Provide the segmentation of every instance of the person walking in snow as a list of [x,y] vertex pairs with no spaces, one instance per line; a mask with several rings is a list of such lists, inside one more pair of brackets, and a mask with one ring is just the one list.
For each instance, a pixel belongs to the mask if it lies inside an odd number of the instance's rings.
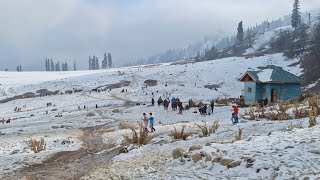
[[155,100],[154,102],[154,98],[152,98],[151,101],[151,105],[154,106]]
[[237,105],[233,105],[232,108],[233,106],[232,112],[233,110],[231,121],[232,119],[233,124],[235,124],[239,123],[238,120],[238,115],[239,109]]
[[183,102],[179,102],[178,104],[179,112],[178,114],[182,114],[182,112],[184,109],[182,103]]
[[160,106],[163,102],[161,95],[158,100],[158,106]]
[[143,118],[142,118],[144,125],[144,127],[145,131],[149,132],[148,129],[148,119],[146,113],[143,113]]
[[154,124],[154,117],[152,113],[150,113],[149,121],[151,130],[151,132],[154,132],[155,131]]
[[214,106],[214,100],[212,100],[210,105],[211,109],[211,113],[213,114]]

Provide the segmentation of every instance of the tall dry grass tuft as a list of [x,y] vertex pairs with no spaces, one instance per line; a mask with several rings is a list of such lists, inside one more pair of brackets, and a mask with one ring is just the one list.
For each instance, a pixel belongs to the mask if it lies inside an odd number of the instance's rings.
[[39,140],[34,139],[30,138],[30,140],[26,141],[26,143],[32,151],[36,153],[40,152],[44,150],[46,150],[46,143],[45,143],[43,138],[42,138]]
[[308,117],[308,113],[309,114],[307,109],[304,107],[300,107],[299,103],[297,102],[296,101],[293,105],[293,111],[295,119],[299,119],[303,118]]
[[215,121],[211,127],[209,125],[208,127],[206,122],[202,125],[196,124],[196,125],[202,132],[203,136],[210,136],[211,134],[216,132],[216,131],[219,127],[220,126],[218,121]]
[[238,141],[242,139],[242,134],[243,128],[239,128],[239,130],[240,131],[236,132],[236,136],[235,140]]
[[143,126],[144,125],[140,125],[139,132],[138,134],[137,132],[133,127],[129,127],[129,130],[130,128],[132,132],[132,136],[131,137],[128,135],[127,134],[123,135],[124,138],[127,143],[132,144],[144,145],[148,144],[151,140],[150,136],[148,135],[148,131],[145,130]]
[[188,136],[189,138],[189,136],[193,134],[190,132],[187,133],[184,131],[186,127],[186,125],[183,125],[181,131],[179,131],[181,132],[177,131],[176,127],[174,127],[174,131],[171,131],[170,136],[171,136],[175,139],[181,139],[186,140]]
[[317,111],[318,110],[311,110],[309,113],[309,127],[312,127],[316,125],[317,123],[317,119],[316,119],[318,114]]

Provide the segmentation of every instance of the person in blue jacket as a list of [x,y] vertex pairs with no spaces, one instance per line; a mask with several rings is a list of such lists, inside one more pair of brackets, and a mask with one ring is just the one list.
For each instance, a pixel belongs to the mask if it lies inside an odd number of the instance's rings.
[[154,132],[155,131],[154,124],[154,117],[152,113],[150,113],[149,121],[151,130],[151,132]]

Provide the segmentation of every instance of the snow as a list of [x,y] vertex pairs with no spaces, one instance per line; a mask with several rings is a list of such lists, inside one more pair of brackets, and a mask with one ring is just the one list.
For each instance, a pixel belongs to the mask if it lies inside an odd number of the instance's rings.
[[[308,119],[281,121],[269,121],[262,119],[258,121],[247,121],[241,118],[241,124],[231,126],[231,106],[215,107],[213,115],[207,116],[200,116],[197,108],[193,108],[178,115],[176,111],[164,110],[162,106],[150,106],[152,96],[156,102],[159,96],[178,97],[184,104],[191,98],[207,103],[211,100],[222,97],[238,97],[242,92],[243,84],[237,80],[248,70],[258,70],[260,66],[276,65],[296,75],[301,75],[302,69],[297,66],[288,66],[298,61],[298,59],[288,60],[281,54],[273,54],[253,58],[233,57],[199,63],[173,64],[169,63],[136,67],[120,68],[95,71],[83,71],[59,73],[49,72],[36,72],[22,73],[0,72],[0,98],[5,99],[13,96],[44,89],[63,92],[67,90],[83,89],[83,92],[14,100],[0,104],[0,120],[11,118],[11,124],[0,124],[0,157],[1,161],[0,170],[0,176],[22,167],[40,163],[55,153],[63,151],[76,151],[83,147],[83,129],[87,127],[103,126],[107,130],[100,134],[104,143],[115,144],[114,148],[122,146],[123,134],[131,134],[131,129],[119,129],[119,123],[124,122],[136,125],[142,123],[142,113],[152,112],[155,117],[156,132],[152,134],[155,138],[148,144],[139,148],[134,148],[127,153],[118,155],[113,158],[111,163],[97,167],[82,179],[110,179],[114,177],[129,179],[211,179],[213,177],[235,179],[267,179],[275,174],[274,169],[278,169],[278,178],[282,179],[308,176],[314,179],[320,171],[316,164],[320,163],[318,155],[309,152],[319,147],[319,127],[307,128]],[[171,154],[173,149],[180,147],[187,151],[189,147],[196,144],[203,146],[201,150],[211,154],[219,149],[223,156],[238,160],[243,156],[255,156],[256,162],[252,168],[246,168],[244,163],[233,169],[228,169],[220,165],[202,161],[198,162],[173,160]],[[217,132],[209,137],[200,137],[200,133],[196,125],[206,122],[210,124],[216,121],[220,122],[220,127]],[[174,141],[169,135],[175,126],[179,131],[182,125],[186,125],[186,131],[197,132],[185,141]],[[37,153],[32,152],[25,142],[31,138],[38,139],[43,138],[47,144],[47,150]],[[103,86],[118,83],[122,81],[132,81],[129,86],[109,90],[98,93],[90,90]],[[300,122],[305,128],[291,131],[286,130],[290,124]],[[232,143],[239,128],[244,128],[243,140]],[[260,80],[270,78],[270,72],[264,70],[259,76]],[[156,86],[145,86],[144,82],[149,79],[158,81]],[[216,85],[217,89],[207,89],[204,85]],[[13,112],[15,107],[21,108],[21,112]],[[87,113],[94,113],[95,116],[87,117]],[[263,169],[257,174],[255,170],[259,168]],[[246,109],[241,109],[239,114],[243,114]],[[72,143],[63,144],[64,139]],[[47,102],[52,102],[52,106],[47,106]],[[210,146],[205,146],[207,142],[212,142]],[[285,148],[291,145],[295,148]],[[55,116],[62,113],[62,117]]]
[[257,74],[259,81],[263,82],[267,82],[272,81],[271,77],[273,72],[273,69],[265,69],[263,70],[262,70],[259,72]]

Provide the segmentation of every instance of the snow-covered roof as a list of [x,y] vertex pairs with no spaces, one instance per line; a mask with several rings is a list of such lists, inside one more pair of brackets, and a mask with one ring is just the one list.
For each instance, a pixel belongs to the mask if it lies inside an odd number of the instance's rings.
[[280,67],[274,66],[267,66],[266,69],[265,69],[258,71],[248,71],[241,77],[240,81],[245,81],[244,79],[248,74],[253,80],[254,81],[260,83],[299,83],[303,82],[303,79],[300,78],[295,75],[288,72],[284,70]]

